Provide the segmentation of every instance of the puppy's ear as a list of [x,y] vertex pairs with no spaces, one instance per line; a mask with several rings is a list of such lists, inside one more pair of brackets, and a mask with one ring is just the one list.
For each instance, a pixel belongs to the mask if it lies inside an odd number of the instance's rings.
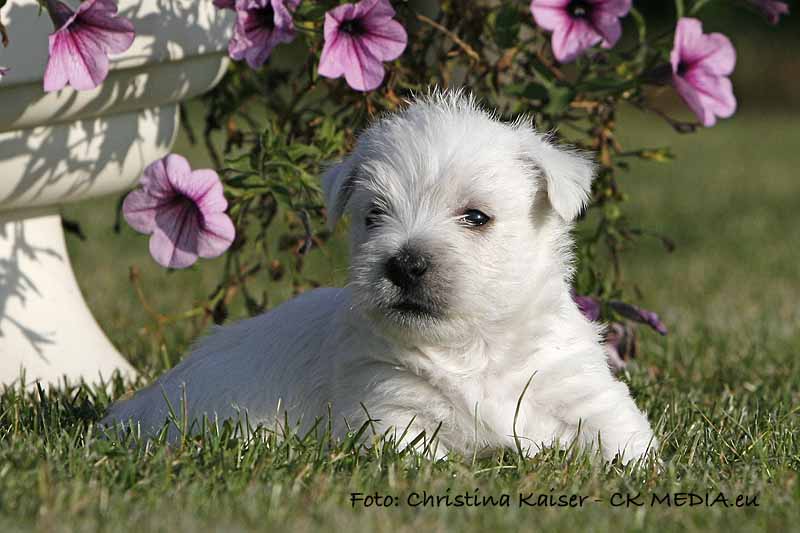
[[355,165],[352,155],[341,162],[329,168],[324,174],[321,179],[325,204],[327,211],[328,225],[331,230],[335,227],[338,221],[343,214],[352,195],[355,183]]
[[595,171],[595,165],[587,154],[571,148],[555,145],[552,139],[536,135],[535,147],[528,153],[535,164],[541,171],[549,201],[554,210],[566,221],[572,221],[576,218],[587,203],[591,193],[591,184]]

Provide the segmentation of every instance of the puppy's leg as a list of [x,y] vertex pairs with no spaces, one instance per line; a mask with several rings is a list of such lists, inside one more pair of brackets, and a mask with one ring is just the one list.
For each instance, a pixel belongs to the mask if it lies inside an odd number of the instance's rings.
[[[609,461],[618,454],[626,462],[642,458],[651,450],[655,450],[658,445],[647,418],[636,406],[625,384],[618,381],[609,375],[595,376],[588,380],[575,378],[566,380],[560,387],[563,407],[561,414],[562,420],[580,433],[578,437],[582,443],[594,447],[599,439],[603,455]],[[569,399],[564,403],[563,397]]]
[[405,406],[381,405],[368,410],[368,418],[364,410],[360,415],[352,416],[347,420],[352,431],[361,428],[363,424],[368,423],[367,435],[382,436],[388,440],[393,441],[398,451],[406,449],[410,447],[421,453],[427,454],[437,460],[441,459],[447,456],[449,448],[443,438],[443,425],[435,422]]
[[338,390],[339,405],[343,406],[341,410],[351,431],[356,431],[368,422],[366,435],[384,435],[395,442],[398,451],[411,446],[418,451],[431,454],[437,459],[444,458],[451,448],[452,406],[435,388],[415,375],[391,365],[382,363],[370,363],[339,370],[342,379],[338,382],[348,384]]
[[412,448],[421,453],[427,454],[437,460],[445,458],[449,452],[449,447],[443,437],[446,429],[443,429],[443,422],[435,423],[423,415],[404,410],[384,413],[380,425],[383,429],[382,433],[386,434],[396,442],[398,450]]

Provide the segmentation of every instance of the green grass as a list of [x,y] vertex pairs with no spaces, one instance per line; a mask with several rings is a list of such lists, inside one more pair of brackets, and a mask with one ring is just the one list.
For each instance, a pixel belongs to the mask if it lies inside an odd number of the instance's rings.
[[[626,257],[627,278],[641,289],[645,306],[661,313],[672,332],[664,339],[644,332],[639,360],[624,376],[663,442],[664,471],[649,467],[635,471],[552,450],[526,462],[509,453],[475,461],[470,456],[437,463],[385,447],[361,454],[347,442],[327,449],[311,438],[280,439],[268,433],[249,441],[223,433],[177,446],[126,447],[96,438],[94,427],[109,399],[82,389],[47,393],[44,399],[11,391],[0,396],[0,530],[90,531],[127,529],[176,531],[323,530],[435,531],[526,530],[791,530],[800,522],[800,423],[800,332],[800,278],[797,270],[800,242],[796,169],[800,167],[798,115],[763,115],[745,110],[738,118],[698,135],[682,137],[632,112],[621,116],[624,146],[671,144],[680,158],[671,165],[636,165],[623,181],[632,199],[627,211],[645,227],[671,235],[679,246],[672,255],[662,251],[657,242],[645,240]],[[149,374],[175,363],[195,331],[187,324],[172,326],[161,343],[143,330],[153,324],[139,304],[128,280],[128,267],[138,265],[151,301],[164,313],[178,312],[213,290],[215,261],[189,272],[167,274],[148,258],[145,239],[128,230],[113,236],[114,198],[64,208],[68,216],[81,222],[90,240],[68,242],[79,281],[100,323],[118,348]],[[758,507],[613,507],[609,501],[615,493],[641,494],[648,504],[653,495],[680,492],[757,496]],[[411,492],[454,494],[477,489],[484,495],[511,494],[510,508],[413,508],[405,502]],[[518,508],[519,492],[589,495],[583,508]],[[313,270],[324,284],[342,282],[346,262],[339,252],[317,253]],[[377,493],[398,496],[404,503],[390,508],[351,508],[350,492]],[[278,283],[270,288],[274,304],[290,296],[290,286]]]

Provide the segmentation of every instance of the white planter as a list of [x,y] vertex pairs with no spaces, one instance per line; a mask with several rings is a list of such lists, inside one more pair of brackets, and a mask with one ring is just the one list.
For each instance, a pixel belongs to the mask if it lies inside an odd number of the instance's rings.
[[[58,205],[125,190],[135,184],[145,166],[169,152],[178,131],[178,102],[212,88],[225,73],[227,40],[233,23],[231,11],[218,11],[209,0],[119,0],[120,14],[134,21],[137,36],[130,50],[112,59],[109,78],[95,90],[80,93],[68,87],[57,93],[43,93],[42,78],[47,59],[47,37],[53,28],[47,15],[38,16],[37,0],[11,0],[2,12],[4,22],[10,29],[11,45],[0,51],[0,65],[12,69],[0,83],[0,384],[13,384],[24,374],[26,383],[56,384],[67,380],[94,382],[119,370],[125,377],[135,377],[135,371],[107,340],[88,310],[73,275],[65,247]],[[111,268],[112,257],[97,257],[97,268]]]

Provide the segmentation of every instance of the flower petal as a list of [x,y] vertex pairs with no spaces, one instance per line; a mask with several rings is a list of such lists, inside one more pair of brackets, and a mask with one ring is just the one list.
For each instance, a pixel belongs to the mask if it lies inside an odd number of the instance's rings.
[[[381,61],[390,61],[400,56],[407,46],[407,33],[401,24],[393,19],[395,12],[388,0],[363,0],[355,4],[344,4],[326,12],[324,30],[325,40],[317,72],[324,77],[336,78],[344,75],[348,83],[352,88],[363,91],[368,91],[378,87],[386,74]],[[356,27],[360,27],[363,31],[354,32],[341,26],[349,21],[357,21]]]
[[93,39],[65,30],[60,30],[49,37],[50,56],[44,77],[44,91],[60,90],[67,83],[78,90],[90,90],[96,88],[107,76],[109,65],[107,56],[101,46]]
[[78,20],[80,24],[80,31],[93,34],[93,38],[102,44],[108,53],[121,53],[127,50],[132,45],[135,35],[133,23],[124,17],[117,17],[117,4],[110,0],[95,0],[93,3],[89,1],[82,3],[78,9]]
[[593,14],[591,19],[593,28],[603,37],[602,47],[606,48],[611,48],[616,45],[622,34],[622,26],[619,17],[613,13],[599,10]]
[[300,0],[270,0],[274,11],[274,23],[276,28],[293,29],[294,25],[292,13],[298,6],[300,4]]
[[161,265],[168,268],[185,268],[196,262],[198,255],[198,239],[201,226],[200,221],[199,211],[194,205],[187,201],[173,203],[165,208],[159,210],[156,216],[156,223],[150,241],[150,252],[154,259]]
[[766,18],[769,23],[776,25],[779,23],[781,15],[788,15],[790,12],[789,6],[786,2],[774,0],[748,0],[758,9],[759,9]]
[[257,69],[264,65],[274,49],[279,44],[293,41],[295,35],[293,30],[283,30],[276,28],[269,32],[264,31],[252,36],[253,43],[246,53],[245,58],[251,68]]
[[698,118],[705,127],[712,127],[716,122],[714,115],[704,106],[699,94],[693,86],[682,77],[675,74],[673,77],[673,83],[678,93],[686,103],[691,110]]
[[185,182],[191,179],[192,171],[190,164],[186,158],[177,154],[169,154],[160,160],[163,165],[163,170],[167,177],[171,188],[175,189],[175,184],[181,182]]
[[593,5],[593,10],[596,12],[602,12],[620,18],[625,16],[629,13],[632,6],[632,0],[587,0],[588,3]]
[[555,58],[561,63],[568,63],[574,60],[587,49],[597,44],[603,40],[603,37],[594,30],[586,21],[582,20],[571,19],[569,25],[560,27],[553,31],[552,40],[552,47]]
[[326,30],[326,36],[318,67],[318,73],[322,76],[333,78],[337,78],[343,75],[349,59],[348,55],[349,47],[345,42],[350,36],[336,31],[328,38]]
[[78,10],[74,11],[67,5],[57,0],[46,0],[48,11],[56,30],[58,30],[73,23],[79,12],[81,11],[80,6]]
[[179,177],[171,178],[171,182],[176,191],[190,200],[195,203],[204,216],[214,213],[219,213],[224,212],[227,207],[227,202],[223,193],[223,186],[217,173],[210,169],[200,169]]
[[337,33],[339,32],[340,25],[344,22],[356,18],[356,7],[354,4],[347,3],[338,6],[326,12],[324,27],[324,36],[326,41]]
[[[295,36],[294,26],[290,9],[294,9],[298,2],[294,1],[288,2],[284,0],[239,0],[235,5],[237,19],[234,28],[234,34],[229,43],[229,55],[236,60],[245,59],[251,68],[258,69],[266,62],[273,50],[278,44],[292,41]],[[265,16],[272,15],[272,21],[265,21]]]
[[573,299],[581,312],[589,321],[597,321],[600,316],[600,302],[594,297],[575,295]]
[[691,51],[698,48],[702,37],[702,24],[697,18],[680,18],[676,26],[673,49],[671,55],[671,60],[673,72],[677,72],[680,62],[689,62]]
[[145,168],[143,175],[140,179],[140,183],[145,190],[150,194],[157,197],[173,199],[176,195],[172,180],[186,180],[190,178],[192,171],[187,160],[182,156],[175,154],[169,154],[163,158],[152,163]]
[[65,35],[56,34],[49,36],[49,58],[45,70],[43,83],[45,92],[57,91],[65,87],[69,80],[69,64],[71,57],[71,51]]
[[734,47],[726,36],[716,33],[706,35],[702,33],[702,24],[698,19],[682,18],[677,24],[674,45],[670,58],[673,71],[673,83],[681,96],[706,127],[714,126],[717,117],[728,118],[735,112],[737,106],[731,81],[727,76],[731,74],[735,66],[736,54]]
[[235,229],[230,217],[223,213],[217,213],[204,217],[201,229],[198,236],[197,247],[198,256],[205,258],[209,258],[216,257],[224,253],[228,249],[235,239]]
[[637,306],[618,301],[612,301],[608,304],[618,313],[624,317],[634,321],[646,324],[662,335],[667,335],[667,328],[661,321],[659,317],[656,313],[641,308]]
[[148,234],[152,233],[155,227],[155,221],[158,207],[164,204],[164,200],[153,196],[141,189],[136,189],[128,194],[123,203],[122,209],[123,215],[127,223],[135,230],[141,233]]
[[545,30],[552,31],[567,25],[571,22],[571,18],[566,10],[570,0],[532,0],[530,8],[536,24]]
[[355,19],[361,19],[365,23],[371,22],[376,23],[382,20],[392,19],[396,13],[388,0],[363,0],[356,4],[351,16]]
[[44,89],[49,92],[62,89],[67,83],[77,90],[88,90],[96,88],[107,77],[109,68],[108,53],[119,53],[129,49],[135,37],[132,23],[126,19],[116,16],[116,4],[110,0],[85,0],[74,13],[62,2],[50,2],[50,9],[58,28],[49,38],[49,58],[44,77]]
[[676,71],[680,63],[690,66],[701,64],[708,70],[720,75],[730,75],[735,67],[736,57],[735,49],[727,37],[720,33],[702,34],[702,24],[699,20],[691,18],[681,18],[676,27],[675,41],[671,59],[674,71]]
[[363,44],[370,52],[376,58],[383,61],[390,61],[396,59],[402,54],[406,47],[407,43],[407,34],[405,29],[398,21],[394,20],[385,21],[378,25],[365,19],[364,26],[366,33],[358,37]]
[[629,325],[617,322],[613,322],[608,325],[605,340],[605,346],[609,364],[614,370],[622,370],[626,365],[626,361],[633,359],[636,355],[636,344],[635,331]]
[[733,73],[736,62],[736,51],[729,38],[722,34],[718,33],[713,33],[706,36],[707,38],[708,46],[711,50],[700,62],[705,69],[715,74],[723,76],[728,76]]
[[732,83],[729,78],[718,76],[702,68],[694,68],[686,73],[685,78],[697,92],[704,108],[720,118],[727,118],[733,115],[736,111],[737,103],[733,91]]
[[230,57],[235,60],[238,61],[244,58],[247,50],[251,44],[249,40],[245,37],[244,33],[238,30],[238,23],[234,25],[234,32],[229,41],[228,46],[228,52]]
[[345,78],[348,84],[354,89],[361,91],[370,91],[381,85],[385,75],[385,71],[381,61],[373,55],[370,50],[364,46],[361,40],[347,36],[342,38],[342,41],[347,48],[345,54],[349,61],[345,66],[344,71]]

